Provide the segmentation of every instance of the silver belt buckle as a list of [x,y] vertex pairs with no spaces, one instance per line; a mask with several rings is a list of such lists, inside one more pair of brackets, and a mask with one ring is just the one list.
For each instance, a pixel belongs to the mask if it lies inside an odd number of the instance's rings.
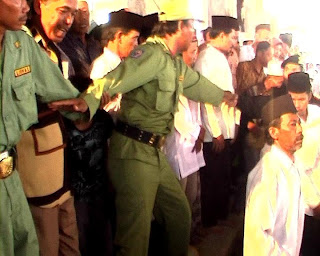
[[3,151],[5,152],[0,153],[0,162],[4,159],[9,157],[9,152],[7,151]]

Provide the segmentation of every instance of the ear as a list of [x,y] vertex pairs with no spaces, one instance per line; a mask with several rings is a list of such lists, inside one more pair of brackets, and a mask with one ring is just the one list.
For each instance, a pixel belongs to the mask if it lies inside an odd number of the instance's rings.
[[312,92],[309,92],[308,95],[308,101],[309,103],[312,97]]
[[181,20],[179,21],[178,22],[178,31],[181,31],[184,25],[183,21]]
[[222,31],[221,31],[218,36],[219,39],[222,40],[225,38],[226,34]]
[[39,2],[42,0],[34,0],[33,3],[33,7],[36,13],[39,15],[41,14],[41,8],[40,7],[41,3]]
[[116,32],[114,37],[116,41],[117,39],[120,43],[121,41],[121,39],[124,34],[122,34],[124,33],[120,30]]
[[272,139],[277,140],[279,136],[279,129],[275,127],[269,127],[268,131]]

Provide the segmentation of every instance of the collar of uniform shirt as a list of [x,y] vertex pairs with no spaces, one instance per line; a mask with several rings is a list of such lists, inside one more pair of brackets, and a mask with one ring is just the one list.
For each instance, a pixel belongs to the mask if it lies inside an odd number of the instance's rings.
[[161,45],[162,45],[166,52],[167,51],[171,56],[171,53],[168,47],[165,43],[163,39],[162,38],[157,36],[152,36],[154,37],[150,37],[145,41],[148,42],[153,43],[157,43]]

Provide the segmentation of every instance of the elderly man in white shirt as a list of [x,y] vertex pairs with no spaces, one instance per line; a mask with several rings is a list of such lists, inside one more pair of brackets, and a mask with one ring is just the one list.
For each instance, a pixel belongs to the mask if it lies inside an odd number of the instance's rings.
[[[231,182],[231,151],[230,146],[232,141],[236,138],[237,130],[240,120],[240,111],[223,103],[218,107],[214,107],[209,104],[201,104],[201,112],[203,124],[206,131],[204,139],[204,154],[206,166],[200,169],[201,191],[202,222],[204,227],[210,227],[216,225],[218,220],[225,220],[228,216],[229,197]],[[204,50],[200,52],[198,59],[195,64],[195,69],[223,90],[234,92],[232,81],[232,74],[226,56],[237,43],[238,37],[239,25],[236,19],[228,16],[212,16],[212,22],[213,26],[209,33],[210,41]]]
[[244,232],[244,256],[259,255],[282,255],[299,256],[303,230],[304,214],[306,210],[319,216],[320,196],[310,178],[303,172],[302,163],[293,154],[302,146],[303,136],[299,118],[296,113],[297,112],[289,95],[284,95],[272,100],[263,107],[262,114],[263,123],[266,127],[267,131],[267,142],[272,145],[270,151],[265,154],[248,176]]

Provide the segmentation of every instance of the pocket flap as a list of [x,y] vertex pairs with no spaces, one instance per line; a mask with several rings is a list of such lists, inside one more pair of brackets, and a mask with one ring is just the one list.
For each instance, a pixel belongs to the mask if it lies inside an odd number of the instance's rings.
[[22,100],[27,98],[34,94],[34,90],[30,83],[26,80],[24,80],[14,85],[12,89],[13,89],[14,92],[16,97],[18,100]]
[[36,154],[40,155],[43,154],[47,154],[49,153],[65,147],[65,145],[63,142],[63,138],[61,130],[59,123],[53,123],[53,124],[46,126],[42,128],[32,129],[32,134],[34,138],[35,146],[35,150]]

